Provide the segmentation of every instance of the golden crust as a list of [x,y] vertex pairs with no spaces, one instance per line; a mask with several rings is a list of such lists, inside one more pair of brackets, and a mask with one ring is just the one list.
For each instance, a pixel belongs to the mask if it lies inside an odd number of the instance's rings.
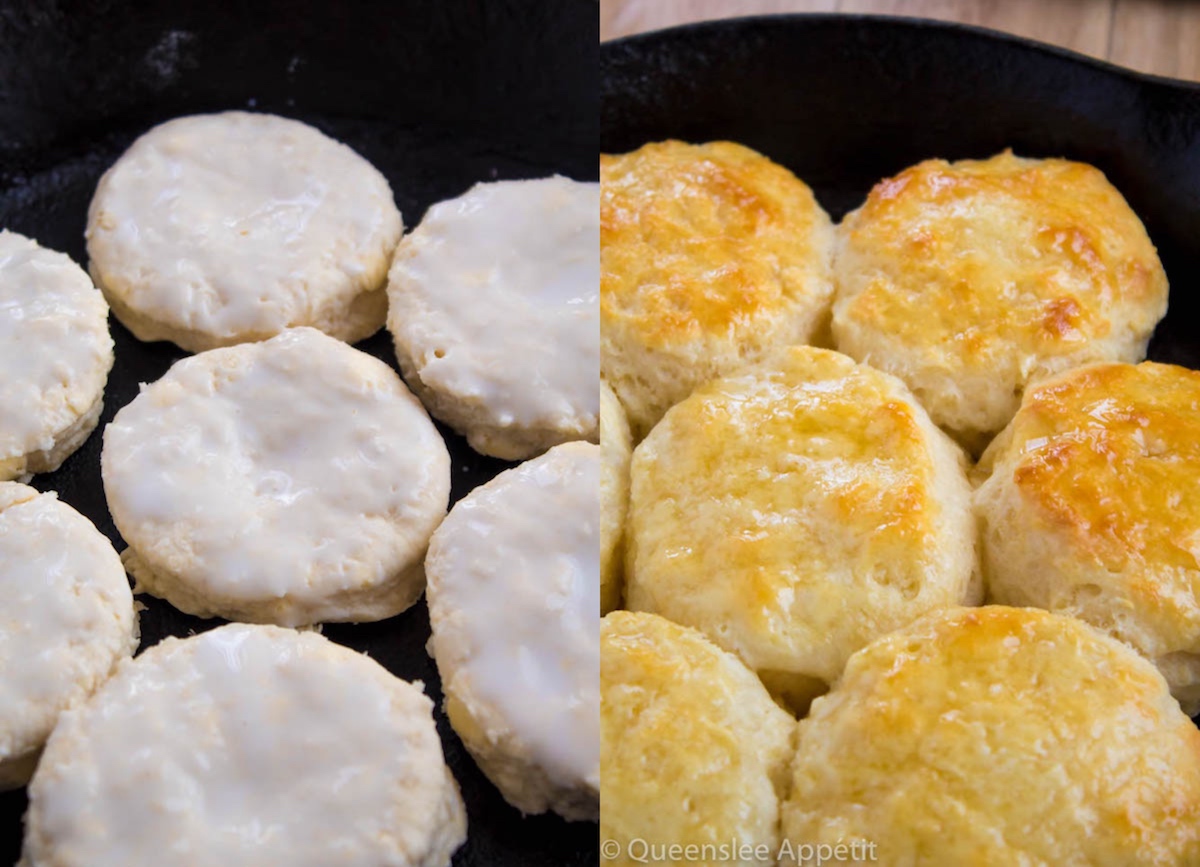
[[758,366],[707,384],[671,410],[635,451],[631,472],[631,501],[627,529],[627,602],[630,609],[652,611],[701,630],[719,645],[737,653],[779,693],[787,692],[786,675],[818,682],[792,685],[798,693],[818,691],[838,676],[847,657],[881,633],[904,624],[932,608],[962,603],[972,596],[975,530],[960,451],[930,422],[900,381],[827,350],[792,346]]
[[1194,495],[1200,474],[1200,371],[1148,362],[1138,365],[1106,364],[1083,367],[1043,382],[1029,391],[1011,425],[985,454],[981,470],[994,470],[977,495],[977,507],[985,522],[984,555],[991,594],[997,601],[1033,605],[1078,616],[1132,645],[1152,659],[1171,656],[1164,671],[1178,696],[1194,710],[1200,695],[1200,673],[1194,665],[1175,670],[1183,660],[1174,654],[1200,655],[1200,500]]
[[834,306],[833,330],[839,349],[899,376],[911,386],[935,420],[977,450],[1013,416],[1025,385],[1039,377],[1092,361],[1137,361],[1144,357],[1146,342],[1167,307],[1167,280],[1156,251],[1137,216],[1097,168],[1060,159],[1026,160],[1007,152],[983,161],[925,161],[875,185],[863,206],[842,221],[835,267],[838,296]]
[[873,841],[879,860],[907,865],[1188,865],[1200,863],[1200,733],[1172,700],[1159,673],[1128,648],[1076,620],[1035,610],[993,607],[942,611],[885,637],[852,657],[836,689],[813,704],[811,716],[800,724],[792,793],[784,808],[784,836],[798,843]]
[[694,386],[747,361],[754,361],[773,346],[807,342],[825,328],[832,291],[830,268],[832,225],[807,186],[786,169],[748,148],[727,141],[696,145],[670,141],[646,145],[630,154],[601,156],[601,286],[602,370],[629,413],[636,436],[644,435],[668,407],[687,395]]
[[[788,767],[793,754],[794,720],[774,703],[754,676],[733,656],[722,651],[698,633],[651,614],[616,611],[603,618],[601,629],[601,800],[600,837],[621,843],[621,855],[609,863],[631,865],[629,842],[638,838],[656,846],[722,844],[734,839],[749,846],[765,845],[773,858],[779,846],[779,798],[786,794]],[[762,864],[755,860],[698,858],[693,863]]]

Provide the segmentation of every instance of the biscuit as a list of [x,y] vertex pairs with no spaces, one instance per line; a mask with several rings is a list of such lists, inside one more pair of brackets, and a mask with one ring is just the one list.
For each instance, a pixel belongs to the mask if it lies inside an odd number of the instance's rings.
[[628,413],[635,440],[641,439],[666,411],[703,382],[761,358],[774,347],[824,339],[833,291],[830,264],[833,240],[832,223],[807,186],[786,169],[750,149],[724,141],[699,145],[669,141],[649,144],[629,154],[601,156],[601,369]]
[[[601,671],[602,804],[600,838],[618,844],[619,855],[607,861],[615,865],[645,864],[652,852],[656,861],[668,862],[670,847],[693,847],[687,863],[752,865],[773,864],[779,845],[779,807],[785,793],[794,746],[795,720],[774,703],[759,681],[735,656],[721,650],[696,631],[652,614],[616,611],[602,619],[600,643]],[[740,851],[718,847],[736,844]]]
[[1044,381],[1028,391],[1015,418],[984,455],[980,470],[991,475],[975,494],[982,528],[982,561],[990,598],[1006,604],[1035,606],[1078,617],[1129,644],[1156,663],[1189,714],[1200,712],[1200,511],[1195,492],[1200,483],[1200,372],[1148,362],[1139,365],[1105,364],[1080,368]]
[[833,691],[813,703],[809,717],[800,722],[791,793],[783,808],[783,864],[813,863],[811,853],[821,846],[855,846],[861,862],[920,865],[1189,865],[1200,863],[1200,733],[1172,699],[1161,676],[1132,650],[1077,620],[1036,610],[992,607],[943,610],[884,637],[852,656]]
[[312,326],[349,343],[365,338],[384,325],[386,272],[403,227],[387,180],[360,155],[304,123],[271,115],[231,112],[177,118],[143,134],[102,177],[89,207],[86,235],[91,274],[123,324],[141,341],[168,340],[191,352],[265,339],[293,326]]
[[83,516],[55,496],[14,482],[0,482],[0,647],[0,791],[27,783],[43,746],[63,710],[85,699],[103,682],[121,659],[130,657],[138,645],[138,620],[125,572],[111,543]]
[[900,381],[833,351],[792,346],[765,362],[701,387],[667,414],[633,454],[626,540],[626,602],[629,609],[650,611],[700,630],[721,647],[738,654],[780,699],[799,711],[840,674],[847,657],[879,635],[903,625],[932,609],[978,600],[975,531],[962,452],[933,424]]
[[416,229],[401,241],[390,271],[388,325],[404,377],[433,415],[464,435],[476,452],[511,460],[530,458],[563,441],[597,438],[599,347],[598,298],[598,184],[555,178],[477,184],[463,196],[432,206]]
[[925,161],[875,185],[863,206],[846,216],[839,228],[834,270],[837,287],[832,330],[839,350],[904,379],[934,419],[976,455],[1013,416],[1026,386],[1039,378],[1092,361],[1141,361],[1153,329],[1167,311],[1167,278],[1146,230],[1120,194],[1093,166],[1057,159],[1022,159],[1007,151],[984,161]]
[[108,305],[83,270],[64,254],[42,248],[36,242],[13,232],[0,231],[0,480],[28,480],[33,474],[52,472],[85,441],[95,427],[102,408],[104,387],[113,362],[113,345],[108,326]]
[[527,814],[553,810],[569,820],[595,820],[599,810],[598,656],[599,560],[598,506],[600,447],[577,441],[557,446],[537,458],[505,472],[460,500],[433,536],[426,564],[433,653],[441,677],[449,720],[482,770],[512,805]]
[[424,589],[423,560],[430,535],[443,518],[449,499],[450,469],[447,448],[421,405],[389,366],[314,329],[298,327],[264,342],[212,350],[178,362],[120,411],[106,429],[100,469],[113,520],[129,546],[122,558],[141,589],[192,615],[297,626],[322,622],[379,620],[406,610]]
[[449,867],[452,853],[466,840],[466,817],[458,788],[445,763],[429,700],[420,687],[396,678],[372,660],[311,632],[232,624],[186,639],[169,638],[123,666],[87,704],[66,713],[51,739],[30,788],[22,867],[157,867],[165,862],[200,867],[239,865]]
[[600,571],[601,593],[601,615],[620,607],[623,581],[623,536],[629,496],[629,469],[632,449],[630,430],[622,407],[607,382],[600,380],[601,480],[601,550]]

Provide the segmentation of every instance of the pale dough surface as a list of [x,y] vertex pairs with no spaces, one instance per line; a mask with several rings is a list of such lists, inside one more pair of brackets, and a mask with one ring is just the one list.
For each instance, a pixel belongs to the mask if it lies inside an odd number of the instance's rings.
[[503,473],[459,502],[433,537],[427,562],[433,652],[442,678],[450,720],[477,762],[510,803],[529,814],[553,810],[570,819],[595,820],[599,809],[599,695],[597,685],[599,658],[599,498],[600,447],[579,441],[556,446],[543,455]]
[[106,495],[116,525],[130,546],[125,560],[142,588],[191,614],[296,626],[326,621],[367,621],[392,616],[413,604],[425,587],[422,564],[428,540],[446,512],[450,481],[449,452],[427,414],[393,370],[379,360],[310,328],[291,329],[265,342],[212,350],[179,362],[120,411],[106,430],[101,464]]
[[53,471],[86,439],[98,421],[106,381],[114,360],[113,345],[108,326],[108,306],[85,272],[65,254],[42,248],[35,241],[10,231],[0,231],[0,479],[23,479],[32,474]]
[[232,624],[186,639],[169,638],[123,666],[89,703],[68,713],[52,738],[31,787],[22,867],[156,867],[165,863],[204,867],[257,867],[271,863],[296,867],[446,867],[467,834],[462,798],[444,760],[429,701],[419,686],[398,679],[374,662],[313,632],[300,633],[276,627]]
[[389,262],[403,227],[387,181],[373,166],[347,146],[298,121],[270,115],[233,111],[176,118],[144,133],[101,178],[89,209],[87,235],[91,274],[110,301],[117,316],[140,340],[170,340],[191,352],[265,338],[293,326],[311,325],[350,343],[368,336],[383,325],[386,303],[383,287]]
[[477,184],[462,196],[431,207],[418,227],[400,243],[389,275],[389,325],[403,374],[433,414],[467,436],[471,446],[482,453],[513,460],[531,457],[562,441],[597,438],[599,349],[598,184],[555,178]]
[[623,594],[623,569],[625,521],[628,509],[630,464],[632,455],[631,432],[622,406],[607,382],[602,380],[600,384],[601,394],[601,441],[602,457],[601,480],[601,562],[600,569],[602,614],[620,607]]
[[50,493],[44,494],[19,483],[0,482],[0,647],[0,790],[25,784],[35,759],[63,710],[85,699],[105,680],[121,659],[130,657],[138,644],[138,621],[126,575],[110,542],[82,515]]

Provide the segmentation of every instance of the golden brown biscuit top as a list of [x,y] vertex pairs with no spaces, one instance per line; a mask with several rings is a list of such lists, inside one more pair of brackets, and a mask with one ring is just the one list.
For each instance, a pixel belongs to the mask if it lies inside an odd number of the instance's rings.
[[1099,170],[1088,165],[1059,159],[1022,159],[1008,151],[983,161],[927,160],[875,185],[862,208],[843,223],[843,256],[854,273],[848,275],[839,267],[840,293],[849,282],[858,293],[839,316],[887,334],[904,346],[925,347],[938,358],[949,357],[970,368],[985,369],[1016,350],[1040,356],[1072,352],[1088,341],[1109,336],[1113,308],[1129,306],[1135,330],[1149,330],[1165,310],[1167,282],[1156,252],[1137,216]]
[[[916,410],[897,381],[833,351],[793,346],[762,364],[703,386],[671,410],[634,454],[633,505],[641,607],[656,609],[655,595],[674,594],[712,601],[712,593],[727,593],[730,598],[716,608],[777,650],[782,658],[792,656],[799,635],[810,648],[835,644],[829,637],[850,627],[872,634],[869,615],[847,624],[846,605],[865,610],[906,603],[922,593],[936,553],[929,542],[939,519],[932,489],[933,465]],[[817,676],[834,677],[845,657],[832,650]]]
[[1105,364],[1075,369],[1031,388],[1003,440],[1004,451],[987,459],[1003,464],[1027,503],[1035,505],[1053,528],[1067,534],[1077,552],[1097,558],[1109,571],[1125,571],[1133,560],[1196,570],[1200,567],[1200,372],[1171,365],[1148,362],[1137,365]]
[[648,144],[629,154],[601,156],[601,321],[622,320],[646,346],[660,348],[751,329],[757,316],[773,314],[823,290],[815,286],[816,255],[811,234],[815,219],[825,219],[809,188],[789,171],[747,147],[727,142],[692,145],[677,141]]
[[732,835],[750,844],[776,840],[779,792],[785,788],[796,722],[774,703],[752,672],[697,632],[652,614],[616,611],[601,619],[601,796],[602,800],[601,837],[622,840],[641,838],[657,844],[727,842]]
[[1038,610],[989,606],[943,610],[882,638],[852,657],[836,690],[814,703],[811,716],[801,723],[793,789],[785,815],[785,833],[802,840],[827,833],[869,837],[895,863],[1046,864],[1195,864],[1200,856],[1200,732],[1179,709],[1158,673],[1131,649],[1074,619]]

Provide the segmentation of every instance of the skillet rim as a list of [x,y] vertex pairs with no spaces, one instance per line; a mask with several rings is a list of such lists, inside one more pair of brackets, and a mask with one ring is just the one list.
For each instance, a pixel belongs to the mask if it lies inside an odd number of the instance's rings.
[[1200,97],[1200,82],[1139,71],[1068,48],[1008,32],[978,25],[939,19],[886,14],[823,12],[783,12],[700,20],[600,41],[600,69],[601,99],[608,93],[608,68],[616,52],[638,50],[655,43],[681,39],[697,35],[711,36],[725,29],[734,34],[749,29],[821,23],[854,24],[900,30],[934,30],[1007,45],[1013,48],[1087,67],[1098,73],[1131,81],[1147,87],[1158,87]]

